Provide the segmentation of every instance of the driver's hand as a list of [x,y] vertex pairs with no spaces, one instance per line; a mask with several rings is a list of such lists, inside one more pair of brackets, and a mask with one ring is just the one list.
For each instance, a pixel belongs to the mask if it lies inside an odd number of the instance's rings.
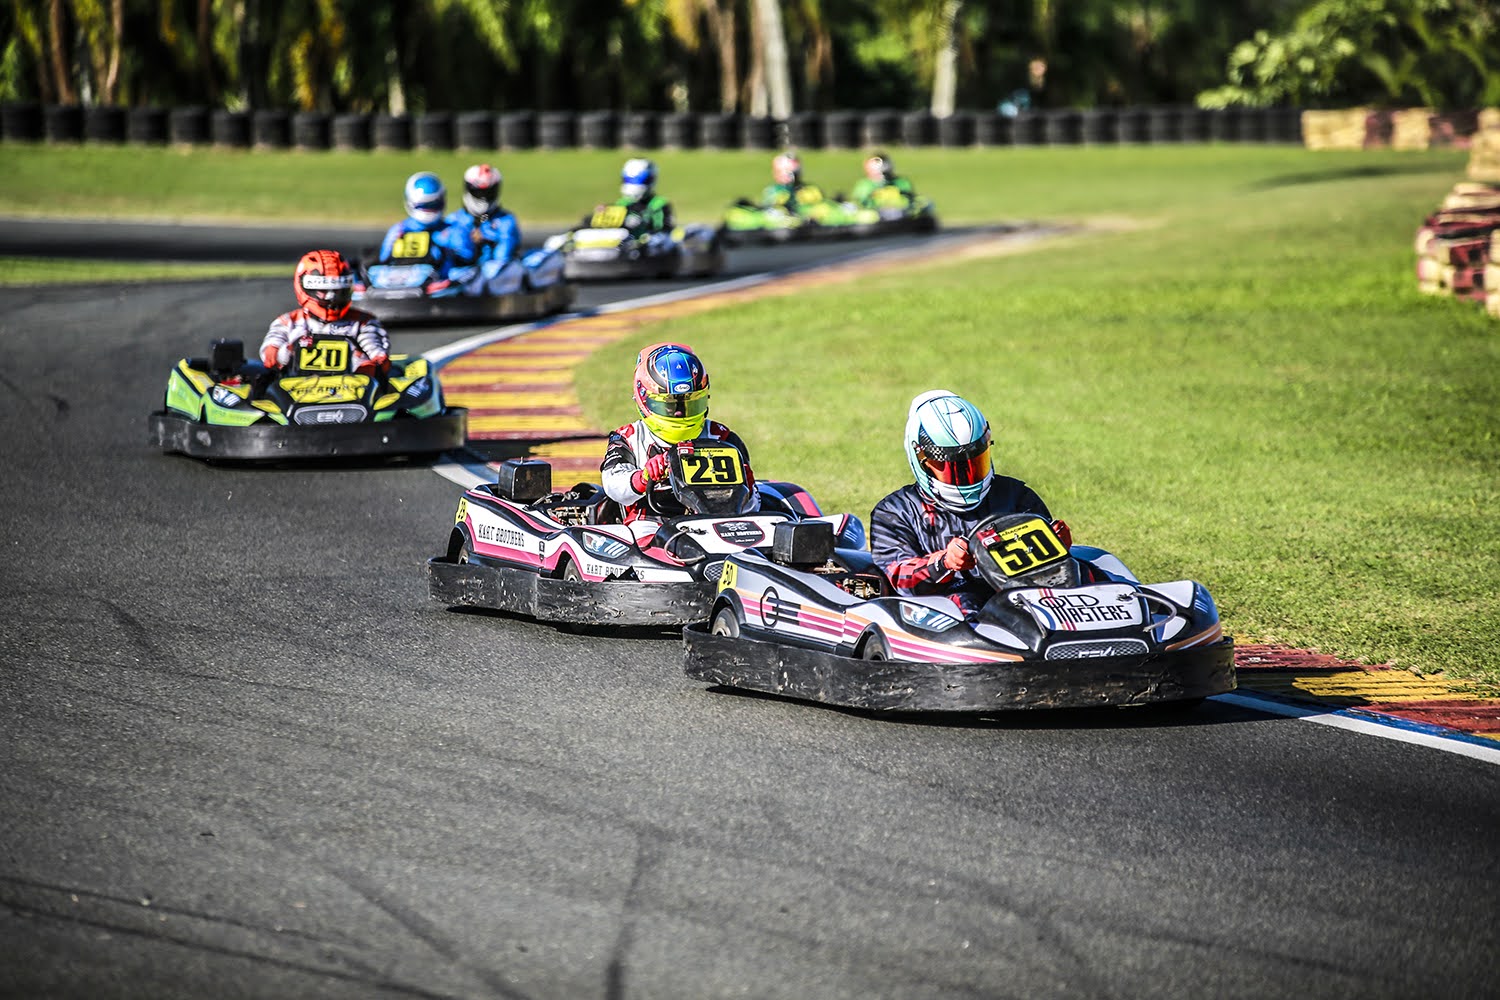
[[279,355],[281,351],[276,345],[265,345],[261,351],[261,358],[263,363],[267,368],[272,369],[280,367],[281,363]]
[[1071,548],[1072,544],[1072,539],[1071,530],[1067,522],[1061,519],[1057,519],[1052,522],[1052,529],[1062,543],[1065,549]]
[[648,482],[661,481],[668,478],[669,458],[667,453],[663,452],[650,457],[642,469],[644,479]]
[[943,564],[946,569],[956,572],[972,569],[975,565],[974,559],[969,550],[967,539],[962,537],[956,537],[951,540],[943,551]]

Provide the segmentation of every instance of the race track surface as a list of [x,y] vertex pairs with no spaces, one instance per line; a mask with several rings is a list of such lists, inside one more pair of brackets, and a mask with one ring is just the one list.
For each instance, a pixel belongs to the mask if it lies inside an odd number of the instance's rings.
[[[946,720],[885,719],[706,689],[682,675],[680,639],[661,633],[573,632],[501,615],[455,613],[428,601],[421,564],[446,538],[459,489],[422,466],[402,463],[262,469],[212,465],[154,452],[144,430],[174,360],[225,334],[253,342],[287,299],[287,281],[0,290],[0,434],[3,567],[0,582],[0,995],[23,997],[951,997],[1489,997],[1500,966],[1495,900],[1500,897],[1500,768],[1473,759],[1212,703],[1175,720],[1133,711]],[[398,348],[423,351],[473,330],[398,333]]]

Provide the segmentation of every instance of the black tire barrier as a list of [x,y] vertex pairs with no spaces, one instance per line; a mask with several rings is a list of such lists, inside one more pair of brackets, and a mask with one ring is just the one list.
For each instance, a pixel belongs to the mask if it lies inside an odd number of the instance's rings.
[[1238,141],[1246,143],[1264,143],[1268,140],[1269,124],[1269,109],[1259,108],[1247,108],[1242,110],[1239,121],[1239,125],[1236,137]]
[[1272,109],[1273,132],[1269,138],[1272,142],[1291,143],[1301,145],[1304,141],[1301,127],[1302,117],[1301,109],[1281,107]]
[[660,124],[661,144],[664,148],[681,150],[696,148],[698,143],[698,116],[689,112],[679,112],[663,115]]
[[741,132],[740,147],[747,149],[769,150],[777,147],[776,136],[776,121],[768,117],[747,117],[740,120]]
[[537,122],[535,113],[526,109],[501,113],[496,120],[497,135],[496,137],[499,148],[507,150],[520,150],[534,148],[537,144]]
[[165,109],[153,107],[128,108],[126,118],[126,141],[131,144],[154,145],[164,145],[168,140],[168,114]]
[[451,150],[454,145],[453,114],[445,112],[424,112],[417,115],[414,124],[414,140],[416,147],[426,150]]
[[172,108],[168,114],[168,134],[171,143],[182,145],[197,145],[206,144],[209,140],[209,113],[207,108],[199,106]]
[[738,138],[740,131],[739,116],[731,113],[712,113],[702,115],[699,121],[699,144],[701,148],[720,150],[730,149],[739,145]]
[[1209,135],[1211,140],[1223,142],[1238,141],[1240,108],[1224,108],[1216,111],[1214,117],[1210,120]]
[[1182,108],[1180,123],[1181,127],[1181,141],[1185,143],[1202,143],[1208,140],[1212,114],[1211,110],[1193,107]]
[[1094,145],[1119,143],[1120,139],[1119,134],[1119,113],[1112,109],[1086,109],[1080,113],[1080,141],[1084,144]]
[[936,120],[928,111],[907,112],[900,116],[900,142],[907,146],[927,146],[933,144],[936,134]]
[[1148,140],[1152,143],[1159,144],[1177,143],[1181,141],[1181,110],[1170,106],[1158,106],[1145,109]]
[[936,133],[938,144],[944,148],[965,147],[974,144],[975,123],[973,114],[960,111],[936,120]]
[[233,148],[247,148],[252,145],[253,137],[251,118],[250,113],[218,109],[210,112],[210,140],[214,146]]
[[126,115],[124,107],[99,105],[86,108],[84,112],[83,127],[83,137],[86,142],[93,143],[116,144],[124,142],[126,134]]
[[463,112],[454,116],[454,142],[456,148],[466,150],[490,150],[496,148],[496,116],[489,112]]
[[360,113],[342,113],[334,116],[332,120],[332,144],[334,149],[341,151],[361,151],[370,150],[372,143],[372,115]]
[[654,112],[631,112],[622,116],[620,128],[620,143],[629,149],[644,150],[655,149],[661,147],[660,130],[660,115]]
[[1021,111],[1012,118],[1012,144],[1016,146],[1035,146],[1043,144],[1045,140],[1045,120],[1042,113],[1035,111]]
[[290,143],[290,114],[285,111],[270,109],[262,109],[252,112],[252,135],[254,148],[263,149],[286,149]]
[[301,111],[293,114],[291,118],[291,144],[295,149],[316,151],[327,150],[330,145],[330,117],[327,113],[314,111]]
[[578,115],[576,145],[589,149],[611,149],[619,145],[620,131],[618,118],[612,111],[593,111]]
[[794,149],[814,149],[823,148],[825,141],[825,134],[823,116],[816,112],[800,112],[792,115],[788,123],[789,144]]
[[44,137],[49,142],[77,143],[83,140],[84,109],[77,105],[46,105],[43,110]]
[[1013,144],[1013,119],[997,112],[985,112],[977,115],[975,119],[975,141],[977,145],[988,147],[999,146],[1008,146]]
[[1149,131],[1146,111],[1142,108],[1123,108],[1119,114],[1119,142],[1124,143],[1145,143],[1149,141]]
[[537,129],[538,144],[544,149],[562,149],[573,148],[576,144],[576,116],[571,112],[543,112],[538,116]]
[[410,118],[405,115],[378,114],[372,121],[372,144],[375,149],[404,151],[412,149],[412,123]]
[[828,149],[853,149],[858,147],[860,143],[859,129],[860,123],[858,117],[854,112],[827,112],[824,117],[824,147]]
[[1073,109],[1057,109],[1043,112],[1041,116],[1042,120],[1042,138],[1046,145],[1078,145],[1082,143],[1082,118],[1080,113]]
[[0,137],[8,141],[36,141],[41,139],[44,133],[42,108],[40,104],[32,102],[9,102],[0,107]]
[[865,114],[861,120],[861,144],[866,147],[882,147],[896,143],[900,137],[900,119],[896,111],[876,110]]

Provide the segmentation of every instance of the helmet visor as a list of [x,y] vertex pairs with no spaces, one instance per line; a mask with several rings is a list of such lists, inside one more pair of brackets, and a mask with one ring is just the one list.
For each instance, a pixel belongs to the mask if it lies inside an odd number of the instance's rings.
[[652,415],[673,418],[694,418],[703,416],[708,410],[709,392],[705,389],[683,394],[644,394],[645,409]]
[[917,447],[917,456],[923,468],[939,483],[956,486],[967,486],[982,482],[991,473],[991,457],[989,436],[987,434],[975,442],[952,448],[944,448],[928,445]]
[[308,296],[326,308],[333,310],[339,310],[349,305],[352,299],[354,279],[352,274],[333,275],[307,274],[302,277],[302,288]]

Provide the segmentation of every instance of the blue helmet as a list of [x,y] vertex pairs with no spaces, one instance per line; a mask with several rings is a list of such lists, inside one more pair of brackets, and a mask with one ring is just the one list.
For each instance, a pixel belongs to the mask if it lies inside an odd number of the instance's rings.
[[439,177],[431,172],[420,172],[410,176],[405,183],[405,206],[408,216],[425,226],[433,225],[443,218],[446,202],[446,189]]
[[626,197],[637,200],[650,194],[653,190],[657,174],[656,167],[653,161],[647,159],[633,158],[624,163],[621,176],[621,193]]
[[955,512],[972,510],[984,500],[992,479],[991,436],[988,422],[975,405],[948,390],[932,390],[918,395],[911,403],[904,436],[905,450],[919,489],[923,495],[945,509]]

